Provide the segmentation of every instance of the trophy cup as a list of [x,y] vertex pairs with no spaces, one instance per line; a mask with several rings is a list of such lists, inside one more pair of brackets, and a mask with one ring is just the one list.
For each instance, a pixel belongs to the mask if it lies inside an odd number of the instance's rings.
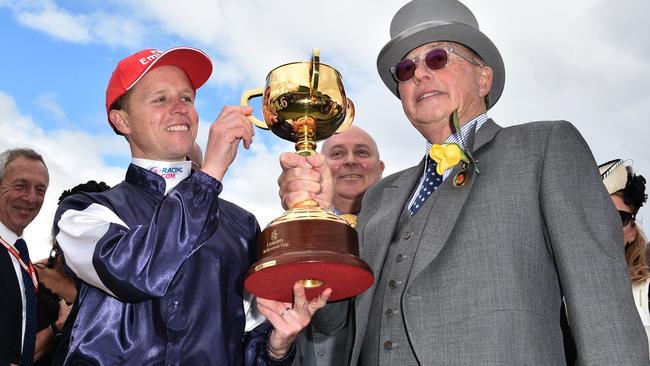
[[[358,257],[358,235],[352,224],[328,210],[320,208],[314,200],[307,200],[290,209],[269,224],[262,232],[258,240],[259,261],[251,266],[245,276],[245,288],[251,293],[260,297],[285,302],[292,302],[293,297],[292,286],[299,280],[304,285],[307,299],[311,299],[327,288],[332,288],[331,301],[352,297],[368,289],[374,280],[371,268]],[[265,123],[252,116],[248,116],[252,123],[263,129],[269,129],[278,137],[295,143],[296,153],[305,156],[315,154],[316,141],[323,140],[348,127],[354,118],[354,105],[345,95],[340,74],[333,67],[320,63],[319,49],[314,49],[310,62],[294,62],[277,67],[268,74],[265,87],[246,91],[241,98],[241,105],[247,106],[251,98],[262,97],[262,111]]]

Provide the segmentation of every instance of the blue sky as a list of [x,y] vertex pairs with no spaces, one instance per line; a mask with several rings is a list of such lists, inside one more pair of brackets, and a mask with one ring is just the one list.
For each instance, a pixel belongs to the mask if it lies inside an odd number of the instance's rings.
[[103,45],[72,43],[40,30],[21,24],[13,12],[5,8],[0,13],[3,36],[0,41],[4,50],[11,50],[2,58],[3,74],[0,85],[3,90],[11,91],[13,97],[18,101],[20,109],[29,111],[32,117],[39,121],[39,126],[46,131],[52,131],[58,129],[80,129],[94,133],[105,133],[104,125],[97,122],[97,106],[102,104],[103,92],[98,86],[105,82],[105,73],[110,71],[120,54],[118,49],[107,49]]
[[[400,103],[381,83],[375,67],[377,53],[389,38],[388,26],[394,13],[406,2],[395,0],[323,1],[309,0],[267,1],[256,0],[114,1],[0,0],[0,145],[4,148],[29,145],[44,154],[52,177],[44,208],[26,233],[35,258],[46,257],[53,212],[60,192],[90,178],[104,180],[112,185],[120,181],[130,158],[127,143],[109,129],[104,110],[104,91],[113,68],[120,59],[139,50],[154,47],[162,50],[182,44],[204,49],[212,58],[215,71],[206,85],[199,90],[197,100],[201,121],[198,142],[204,146],[208,127],[225,104],[237,104],[244,90],[263,86],[266,73],[280,64],[308,59],[313,46],[321,49],[322,61],[340,70],[348,97],[356,103],[357,115],[354,122],[374,135],[386,166],[386,175],[415,164],[424,152],[425,142],[404,117]],[[566,119],[575,124],[591,147],[598,163],[618,157],[632,159],[637,170],[650,178],[650,151],[646,148],[650,129],[646,110],[650,104],[650,24],[644,16],[650,12],[650,3],[644,0],[601,1],[597,0],[574,0],[569,7],[565,1],[467,0],[481,27],[499,48],[506,64],[506,86],[500,101],[488,114],[504,127],[533,120]],[[280,171],[276,160],[280,152],[292,150],[292,145],[258,129],[251,150],[241,151],[225,178],[223,196],[254,212],[262,225],[281,213],[275,181]]]

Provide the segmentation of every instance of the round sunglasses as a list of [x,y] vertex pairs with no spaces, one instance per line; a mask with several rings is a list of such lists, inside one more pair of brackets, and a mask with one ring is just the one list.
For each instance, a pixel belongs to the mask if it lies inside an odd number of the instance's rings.
[[[443,47],[439,47],[429,50],[424,56],[424,62],[428,69],[433,70],[438,70],[447,66],[449,59],[449,54],[453,53],[470,63],[477,66],[482,66],[477,62],[473,61],[451,48]],[[419,57],[412,59],[405,58],[396,65],[391,67],[390,71],[394,79],[398,82],[405,82],[413,77],[419,61]]]
[[635,222],[635,214],[625,211],[618,210],[619,214],[620,215],[623,227],[624,227],[631,223],[634,224]]

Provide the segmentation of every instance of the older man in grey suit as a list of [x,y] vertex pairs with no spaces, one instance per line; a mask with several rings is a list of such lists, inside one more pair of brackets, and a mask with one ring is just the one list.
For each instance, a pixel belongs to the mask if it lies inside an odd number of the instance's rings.
[[[537,122],[503,128],[488,117],[487,112],[498,100],[504,87],[505,71],[499,51],[487,36],[480,31],[473,13],[457,0],[413,0],[400,9],[391,23],[391,39],[380,52],[377,63],[379,74],[388,88],[400,99],[407,118],[429,143],[424,159],[418,165],[384,178],[365,194],[357,228],[361,238],[360,255],[373,267],[377,280],[371,289],[354,299],[353,332],[349,338],[351,365],[559,365],[565,363],[560,317],[561,303],[565,300],[579,364],[600,365],[648,365],[647,340],[633,304],[621,240],[620,220],[602,185],[591,151],[575,127],[564,121]],[[283,203],[288,205],[311,197],[327,205],[331,196],[330,175],[320,156],[301,158],[286,154],[281,159],[284,170],[280,180]],[[343,321],[331,307],[316,320],[334,328]],[[467,159],[454,166],[460,149]],[[460,127],[453,128],[456,114]]]

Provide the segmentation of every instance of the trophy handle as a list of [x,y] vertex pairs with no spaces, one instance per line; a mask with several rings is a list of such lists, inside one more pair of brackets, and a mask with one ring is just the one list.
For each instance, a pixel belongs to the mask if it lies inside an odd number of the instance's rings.
[[[240,103],[241,106],[249,106],[249,102],[251,98],[263,96],[264,92],[264,88],[254,88],[256,89],[251,89],[244,92],[241,98]],[[267,130],[270,129],[265,122],[261,121],[251,114],[251,115],[247,116],[250,121],[255,125],[260,128]]]
[[343,122],[336,131],[335,134],[342,132],[350,126],[355,116],[355,108],[353,103],[348,97],[347,99],[347,103],[346,116]]
[[310,63],[310,72],[309,76],[311,85],[310,86],[310,96],[313,96],[316,91],[317,91],[319,82],[320,55],[320,51],[318,48],[314,48],[312,52],[312,57]]

